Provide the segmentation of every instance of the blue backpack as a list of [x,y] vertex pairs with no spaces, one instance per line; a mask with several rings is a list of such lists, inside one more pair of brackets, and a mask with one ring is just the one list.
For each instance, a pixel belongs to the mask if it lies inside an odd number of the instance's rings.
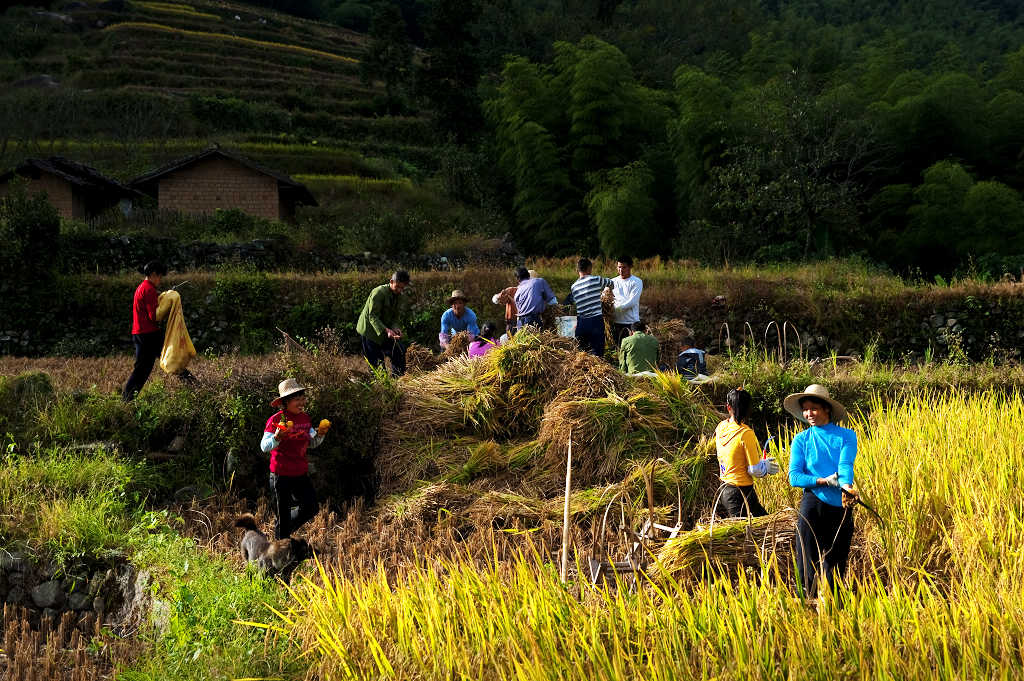
[[687,379],[694,378],[699,374],[706,374],[706,369],[705,352],[696,348],[689,348],[678,355],[676,367],[679,374]]

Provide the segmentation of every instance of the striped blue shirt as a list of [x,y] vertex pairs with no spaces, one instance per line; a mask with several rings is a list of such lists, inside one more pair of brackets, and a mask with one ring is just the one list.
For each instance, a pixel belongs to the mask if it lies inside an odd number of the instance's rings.
[[601,294],[604,288],[614,285],[610,279],[596,275],[585,275],[571,285],[571,291],[567,299],[567,303],[576,305],[577,318],[587,318],[598,317],[602,316]]

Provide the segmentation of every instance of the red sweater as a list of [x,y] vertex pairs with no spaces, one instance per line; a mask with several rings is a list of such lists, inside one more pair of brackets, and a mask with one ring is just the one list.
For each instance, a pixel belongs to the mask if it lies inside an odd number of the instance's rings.
[[132,334],[143,334],[159,331],[155,316],[158,304],[158,295],[157,290],[153,283],[146,279],[140,283],[135,292],[133,303],[133,317]]
[[[278,446],[271,451],[270,472],[285,476],[298,476],[305,475],[308,471],[308,462],[306,454],[310,441],[309,433],[311,426],[311,419],[307,413],[303,412],[299,414],[289,414],[285,416],[285,420],[291,420],[293,424],[286,437],[280,440]],[[275,424],[281,420],[283,411],[279,411],[268,419],[264,432],[276,432]]]

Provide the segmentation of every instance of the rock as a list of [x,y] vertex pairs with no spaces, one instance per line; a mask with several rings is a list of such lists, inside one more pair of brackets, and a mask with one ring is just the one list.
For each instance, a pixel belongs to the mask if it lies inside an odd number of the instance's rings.
[[7,581],[9,585],[16,586],[23,586],[25,582],[25,574],[22,572],[10,572],[7,577]]
[[105,599],[101,596],[96,596],[92,602],[92,609],[94,613],[98,616],[102,617],[105,611]]
[[957,326],[958,322],[959,321],[955,318],[950,318],[946,320],[946,326],[949,327],[953,327]]
[[91,602],[89,595],[85,592],[76,592],[71,594],[68,600],[68,607],[73,610],[78,611],[86,610],[90,608]]
[[17,572],[23,571],[26,564],[26,560],[25,555],[17,551],[11,552],[0,550],[0,571]]
[[40,608],[50,608],[62,606],[66,600],[66,596],[59,580],[51,580],[38,585],[32,589],[31,594],[32,599],[36,606]]
[[19,586],[15,586],[10,589],[5,600],[6,603],[14,605],[20,605],[24,603],[26,596],[25,590]]
[[937,329],[945,325],[946,321],[944,315],[940,314],[934,314],[928,319],[932,327]]
[[170,444],[167,448],[167,451],[174,453],[180,452],[183,450],[185,443],[185,437],[182,435],[176,435]]

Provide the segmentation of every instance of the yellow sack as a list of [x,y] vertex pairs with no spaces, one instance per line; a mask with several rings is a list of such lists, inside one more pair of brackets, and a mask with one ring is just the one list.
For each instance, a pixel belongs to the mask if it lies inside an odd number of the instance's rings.
[[180,297],[177,291],[169,290],[159,294],[156,315],[157,321],[166,319],[165,334],[165,339],[160,359],[160,366],[167,373],[175,373],[185,369],[196,354],[195,349],[186,327],[184,319]]

